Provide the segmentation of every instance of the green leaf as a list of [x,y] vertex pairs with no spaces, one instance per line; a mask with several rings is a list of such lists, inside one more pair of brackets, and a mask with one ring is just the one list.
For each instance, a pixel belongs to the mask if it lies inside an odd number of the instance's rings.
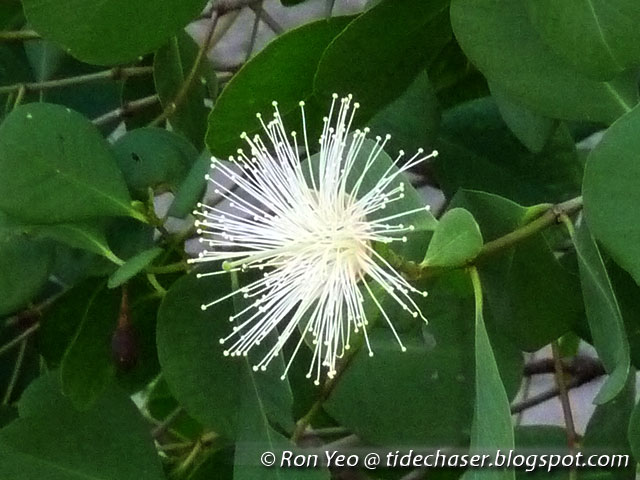
[[471,63],[462,51],[456,39],[454,37],[434,61],[428,70],[430,79],[436,92],[442,108],[446,109],[471,100],[489,95],[489,89],[486,79]]
[[635,108],[633,111],[621,118],[607,130],[601,141],[589,155],[586,163],[583,187],[585,218],[594,237],[601,242],[617,263],[630,273],[636,281],[640,284],[640,211],[637,207],[640,203],[640,163],[638,159],[640,152],[640,138],[637,133],[640,126],[640,108]]
[[119,258],[127,260],[144,251],[154,247],[154,227],[146,223],[141,223],[130,218],[116,218],[109,226],[107,233],[108,243]]
[[560,4],[552,0],[527,0],[525,3],[531,20],[543,41],[576,69],[596,79],[609,80],[630,68],[640,66],[640,33],[636,27],[640,20],[640,5],[634,0],[571,0]]
[[[498,449],[502,451],[509,451],[514,449],[514,434],[509,403],[494,356],[494,352],[485,325],[483,315],[483,296],[480,278],[474,267],[470,273],[474,288],[475,300],[475,391],[474,416],[472,428],[470,448],[472,452],[481,453],[486,453],[491,449]],[[472,469],[467,473],[465,478],[469,480],[488,479],[486,480],[515,479],[515,473],[513,469],[505,470],[501,469],[489,470]]]
[[22,10],[22,6],[20,0],[8,0],[0,3],[0,29],[5,30],[10,30],[20,28],[24,23],[24,16]]
[[417,74],[429,66],[452,37],[448,16],[448,0],[425,1],[421,0],[387,0],[366,11],[352,22],[329,44],[320,61],[314,81],[314,93],[319,98],[327,97],[336,91],[343,95],[351,92],[362,105],[357,122],[364,122],[383,107],[399,97],[413,82]]
[[554,132],[543,150],[537,154],[532,153],[512,134],[502,118],[494,100],[488,97],[469,102],[447,111],[443,115],[437,147],[440,155],[433,161],[437,178],[446,196],[450,199],[460,188],[478,190],[496,194],[524,204],[559,202],[577,196],[580,192],[583,166],[576,152],[575,143],[565,125],[560,125]]
[[613,262],[608,262],[607,267],[610,279],[613,285],[616,297],[625,323],[626,335],[629,344],[631,361],[633,366],[637,369],[640,367],[640,287],[626,271]]
[[[429,297],[415,300],[429,321],[428,326],[413,319],[400,325],[401,315],[395,315],[395,326],[407,350],[403,353],[389,328],[377,327],[369,332],[369,339],[374,355],[370,358],[366,348],[361,348],[343,374],[325,405],[327,412],[341,424],[369,443],[385,445],[417,445],[437,448],[467,445],[473,413],[473,403],[474,375],[473,296],[468,276],[461,271],[453,271],[440,276],[429,288]],[[519,388],[522,370],[521,353],[509,346],[501,332],[491,331],[491,338],[497,347],[500,370],[511,398]]]
[[60,373],[63,392],[70,398],[76,408],[83,410],[90,408],[101,395],[115,376],[115,366],[112,360],[111,339],[117,324],[121,297],[121,292],[106,289],[102,282],[88,299],[83,310],[80,323],[73,339],[62,358]]
[[589,324],[594,345],[609,375],[607,380],[600,390],[594,403],[605,403],[616,397],[624,387],[628,376],[630,365],[630,353],[623,319],[608,274],[597,246],[586,225],[584,223],[572,237],[577,254],[586,313]]
[[232,329],[228,319],[233,313],[231,302],[223,302],[213,309],[203,312],[200,305],[211,301],[224,292],[229,292],[228,279],[220,276],[197,278],[195,274],[189,274],[175,282],[165,296],[158,313],[157,340],[158,354],[164,377],[176,398],[189,414],[204,425],[229,438],[235,437],[240,397],[238,380],[242,366],[233,358],[225,357],[219,339],[227,336]]
[[92,279],[82,282],[70,289],[54,302],[52,306],[44,311],[41,320],[41,325],[36,334],[38,347],[40,353],[46,362],[47,367],[52,370],[59,367],[66,352],[74,338],[84,317],[89,301],[103,283],[102,279]]
[[126,183],[138,199],[148,199],[148,188],[155,188],[159,186],[167,186],[172,190],[176,190],[185,177],[198,156],[197,150],[184,138],[167,130],[158,128],[140,128],[128,132],[116,141],[113,147],[118,164],[124,176]]
[[103,228],[97,224],[85,223],[70,224],[46,225],[25,228],[32,231],[37,236],[51,239],[65,244],[73,248],[79,248],[102,256],[117,264],[121,264],[124,262],[117,257],[109,247]]
[[499,86],[511,97],[531,109],[549,117],[570,120],[584,120],[610,123],[631,109],[639,101],[635,76],[627,75],[609,82],[600,82],[581,76],[543,42],[532,25],[526,10],[526,2],[510,0],[453,0],[451,6],[451,19],[454,31],[463,50],[490,82]]
[[468,211],[462,208],[455,208],[446,212],[441,218],[429,244],[423,265],[434,267],[451,267],[462,266],[473,259],[481,250],[483,243],[482,236],[479,227],[474,218]]
[[[265,450],[279,455],[282,450],[292,449],[293,444],[270,425],[270,419],[278,420],[282,428],[290,433],[294,427],[292,416],[292,394],[288,381],[279,378],[284,368],[282,353],[276,357],[266,372],[256,372],[253,367],[270,349],[270,345],[278,340],[278,335],[275,331],[262,340],[263,345],[251,351],[243,359],[238,380],[241,386],[240,393],[241,403],[238,413],[236,448],[234,460],[234,480],[251,480],[257,477],[276,480],[295,479],[329,479],[329,472],[325,469],[307,469],[300,472],[286,468],[279,468],[276,462],[275,468],[265,470],[263,465],[255,462]],[[239,313],[247,308],[249,301],[238,296],[233,296],[234,312]],[[232,288],[237,290],[239,286],[237,273],[232,274]],[[281,407],[274,411],[274,406]]]
[[[616,398],[605,404],[598,405],[588,423],[581,443],[585,458],[592,454],[604,455],[631,455],[630,438],[625,434],[630,428],[630,420],[634,407],[636,395],[636,369],[631,368],[624,388]],[[602,470],[592,469],[588,472],[593,474],[595,478],[602,478],[606,474],[617,480],[631,480],[635,478],[635,464],[631,460],[626,468],[621,468]]]
[[53,267],[53,250],[48,242],[31,238],[16,227],[0,212],[0,293],[0,315],[9,314],[24,306],[38,294],[45,283]]
[[[233,76],[220,95],[209,117],[206,144],[213,155],[222,158],[234,153],[239,143],[239,136],[243,130],[251,135],[257,133],[261,128],[255,113],[264,113],[272,110],[272,101],[277,101],[281,115],[286,123],[289,119],[299,124],[299,100],[310,100],[313,90],[313,79],[320,57],[331,40],[339,34],[352,18],[348,17],[336,17],[329,19],[316,21],[290,31],[278,37],[248,62]],[[309,138],[312,139],[321,126],[321,117],[326,114],[313,102],[309,101],[306,109]],[[326,101],[323,97],[320,102],[324,105]]]
[[151,7],[146,0],[132,0],[124,3],[113,0],[91,0],[67,3],[63,5],[53,4],[45,0],[23,0],[24,12],[31,26],[46,38],[58,44],[72,55],[85,62],[103,65],[122,63],[134,60],[139,56],[157,49],[171,36],[178,32],[199,14],[206,4],[206,0],[185,0],[178,2],[171,0],[157,0]]
[[159,247],[155,247],[141,252],[128,260],[109,277],[108,284],[108,288],[115,288],[126,282],[139,273],[153,262],[158,256],[164,252],[163,248]]
[[79,114],[60,106],[34,103],[22,106],[14,110],[0,126],[0,188],[0,207],[7,213],[21,220],[32,223],[60,223],[73,222],[91,217],[125,215],[141,219],[141,214],[132,208],[126,187],[108,145],[92,124]]
[[497,106],[504,121],[508,126],[512,133],[526,146],[528,150],[534,153],[541,153],[547,143],[558,126],[557,122],[550,118],[542,116],[512,100],[499,86],[490,86],[492,96]]
[[[488,305],[492,315],[492,323],[514,341],[519,348],[533,352],[569,331],[582,314],[582,298],[578,278],[565,269],[557,260],[543,235],[538,234],[482,264],[480,270]],[[480,226],[483,237],[487,243],[520,227],[534,208],[528,209],[506,199],[483,192],[462,190],[450,203],[450,208],[463,207],[471,212]]]
[[187,480],[210,480],[215,477],[218,480],[232,480],[234,467],[233,462],[234,453],[232,448],[227,447],[211,453],[207,456],[205,460],[196,467],[189,476]]
[[[172,414],[180,405],[171,393],[167,384],[163,378],[159,378],[158,380],[153,382],[150,388],[146,405],[150,415],[159,422],[161,422]],[[200,437],[204,432],[203,426],[184,412],[183,414],[178,416],[171,424],[168,431],[175,432],[189,439],[194,440]]]
[[291,468],[280,468],[278,464],[271,468],[266,468],[260,462],[261,454],[267,451],[275,454],[277,459],[283,450],[291,450],[295,447],[288,439],[270,427],[266,419],[266,412],[260,396],[261,395],[259,387],[251,382],[250,375],[247,371],[243,378],[245,382],[239,414],[238,436],[235,450],[233,476],[233,480],[253,480],[257,478],[268,480],[328,480],[332,477],[326,468],[307,468],[303,469]]
[[167,215],[172,217],[183,218],[190,214],[193,210],[198,202],[203,198],[205,191],[207,182],[204,175],[208,173],[211,167],[211,157],[209,153],[204,151],[193,164],[186,177],[178,188],[173,201]]
[[[44,40],[31,40],[24,43],[24,48],[36,81],[40,82],[52,79],[59,70],[65,59],[66,53],[60,48],[51,42]],[[43,95],[46,93],[43,91]]]
[[381,135],[390,134],[391,138],[387,144],[386,149],[393,152],[401,150],[413,152],[432,144],[435,137],[440,118],[439,106],[433,87],[430,82],[427,73],[424,71],[419,73],[413,82],[401,96],[381,110],[369,121],[368,125],[373,133]]
[[[526,426],[517,426],[514,430],[516,450],[527,453],[539,450],[543,445],[546,451],[553,452],[560,455],[568,455],[571,453],[567,445],[567,434],[565,429],[560,427],[547,425],[528,425]],[[516,471],[516,478],[524,480],[536,480],[540,479],[549,480],[570,480],[570,469],[564,468],[558,468],[548,471],[547,468],[540,468],[532,470],[530,466],[526,465]]]
[[[157,51],[154,57],[154,82],[162,105],[165,109],[171,106],[186,80],[198,54],[198,46],[188,34],[182,32],[170,40],[168,44]],[[170,120],[172,128],[186,137],[199,149],[203,146],[207,119],[210,109],[205,106],[205,99],[215,99],[217,92],[217,78],[212,66],[206,59],[202,64],[182,104],[178,105]]]
[[[64,105],[89,118],[97,117],[120,106],[120,84],[116,79],[106,78],[101,80],[81,83],[61,88],[44,89],[38,93],[37,101]],[[25,48],[36,79],[40,81],[79,76],[104,71],[104,68],[80,62],[69,55],[57,45],[46,40],[33,40],[25,43]]]
[[52,480],[161,480],[165,477],[146,423],[131,400],[122,391],[110,390],[101,396],[92,410],[84,412],[76,411],[69,400],[61,394],[59,384],[55,375],[46,375],[34,382],[22,397],[19,406],[20,418],[0,431],[0,477],[18,480],[32,480],[36,478]]

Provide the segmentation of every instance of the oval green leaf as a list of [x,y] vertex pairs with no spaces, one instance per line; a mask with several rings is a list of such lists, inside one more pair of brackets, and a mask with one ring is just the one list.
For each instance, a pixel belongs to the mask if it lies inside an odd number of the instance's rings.
[[446,212],[440,220],[435,230],[422,265],[434,267],[457,267],[462,266],[473,259],[480,251],[483,244],[482,235],[473,215],[463,208],[455,208]]
[[[277,38],[242,67],[222,91],[209,117],[209,125],[206,141],[209,150],[216,156],[225,158],[230,154],[235,153],[241,132],[245,130],[248,134],[257,133],[261,128],[256,118],[256,112],[266,114],[273,109],[272,102],[277,100],[280,112],[286,123],[287,117],[298,119],[300,115],[298,103],[311,97],[313,89],[313,78],[322,54],[327,46],[344,28],[352,18],[348,17],[337,17],[310,23],[286,33]],[[309,102],[307,108],[307,124],[311,141],[321,124],[322,117],[325,113]]]
[[319,98],[328,97],[334,92],[344,95],[350,93],[361,103],[360,122],[366,121],[376,112],[397,98],[411,85],[418,73],[428,67],[452,38],[452,34],[448,16],[448,0],[386,0],[368,10],[351,23],[328,46],[321,59],[314,80],[314,92]]
[[30,25],[46,38],[57,43],[72,55],[85,62],[103,65],[122,63],[133,60],[160,47],[166,40],[184,27],[200,13],[207,2],[206,0],[157,0],[150,4],[147,0],[129,0],[125,2],[114,0],[86,0],[67,2],[63,4],[53,3],[46,0],[23,0],[24,10]]
[[[583,314],[582,296],[578,279],[558,262],[544,235],[538,234],[516,246],[505,250],[502,254],[482,264],[480,270],[488,306],[491,313],[491,320],[494,325],[512,339],[519,348],[529,351],[538,350],[569,331],[573,325]],[[461,190],[451,201],[451,207],[463,207],[470,211],[480,226],[485,241],[489,242],[520,227],[535,206],[527,209],[507,199],[483,192]]]
[[[483,295],[480,278],[475,268],[470,271],[475,295],[475,391],[474,414],[471,436],[471,451],[479,454],[486,453],[491,449],[498,449],[502,451],[509,451],[514,449],[514,434],[509,403],[500,375],[494,354],[494,350],[491,344],[484,321],[483,310]],[[515,471],[511,469],[496,469],[488,472],[477,469],[471,469],[465,476],[465,480],[478,480],[482,479],[499,480],[515,480]]]
[[203,312],[200,305],[213,300],[223,292],[229,293],[228,278],[219,276],[196,278],[196,274],[189,274],[175,282],[165,296],[158,312],[157,335],[158,356],[164,376],[173,394],[189,414],[204,425],[227,437],[234,438],[236,431],[236,425],[242,385],[238,385],[242,366],[235,358],[225,357],[219,339],[228,336],[232,326],[228,320],[233,313],[232,301],[222,302],[217,307]]
[[0,208],[10,215],[28,223],[66,223],[99,216],[131,216],[142,220],[142,215],[131,207],[128,191],[108,144],[92,124],[79,114],[61,106],[42,103],[31,103],[15,109],[0,126]]
[[63,392],[70,398],[76,408],[83,410],[90,408],[100,396],[115,377],[115,365],[112,360],[111,339],[117,325],[121,298],[120,292],[106,289],[102,282],[85,302],[85,306],[81,312],[81,319],[74,337],[66,350],[61,362],[60,374]]
[[182,137],[165,129],[155,128],[139,128],[128,132],[116,141],[113,147],[118,164],[130,189],[138,199],[148,199],[148,187],[154,188],[164,185],[173,190],[177,189],[198,156],[198,152],[192,144]]
[[608,379],[601,388],[594,402],[598,404],[608,402],[617,396],[624,387],[628,376],[630,365],[630,349],[620,309],[601,255],[597,245],[588,229],[587,225],[583,223],[573,237],[573,241],[577,254],[584,300],[586,313],[594,345],[609,375]]
[[509,0],[453,0],[451,4],[451,20],[455,34],[463,50],[490,82],[498,85],[513,98],[534,110],[552,118],[597,121],[610,123],[633,107],[638,102],[638,92],[635,76],[628,75],[610,82],[602,82],[583,77],[543,43],[528,17],[525,2]]
[[108,288],[115,288],[121,285],[136,275],[153,262],[158,256],[164,252],[163,248],[159,247],[156,247],[140,252],[128,260],[109,277],[108,284]]
[[638,133],[640,126],[640,108],[635,108],[633,111],[621,118],[607,130],[602,140],[587,158],[583,186],[585,216],[592,233],[603,245],[619,265],[625,269],[640,283],[640,200],[640,137]]
[[75,223],[71,224],[46,225],[31,227],[25,227],[31,230],[38,236],[51,239],[65,244],[71,247],[85,250],[102,256],[117,264],[123,264],[122,260],[116,256],[109,246],[103,229],[100,225],[88,223]]
[[53,267],[53,250],[48,242],[31,238],[16,227],[9,224],[5,217],[0,213],[0,293],[0,315],[9,314],[24,306],[38,294],[45,283]]
[[58,480],[161,480],[165,478],[161,463],[150,435],[148,426],[133,403],[124,392],[115,389],[104,393],[90,411],[78,412],[68,398],[61,394],[58,379],[54,373],[36,379],[22,397],[19,405],[20,417],[0,431],[0,477],[17,480],[30,480],[38,478]]
[[531,20],[544,42],[577,69],[596,79],[609,80],[632,67],[640,65],[640,30],[636,27],[640,22],[640,4],[635,0],[566,0],[561,3],[554,0],[526,0],[526,4]]

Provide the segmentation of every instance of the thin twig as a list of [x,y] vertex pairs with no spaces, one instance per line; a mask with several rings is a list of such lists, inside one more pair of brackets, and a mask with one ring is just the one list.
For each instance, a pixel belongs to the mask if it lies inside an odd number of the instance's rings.
[[[565,215],[570,215],[582,209],[582,197],[577,197],[559,204],[550,206],[544,213],[525,225],[501,237],[486,243],[476,257],[466,263],[454,268],[467,268],[480,263],[486,259],[502,252],[528,239],[532,236],[555,224]],[[389,252],[389,260],[392,265],[407,276],[410,280],[415,280],[429,277],[452,268],[433,267],[405,260]]]
[[34,40],[41,39],[41,36],[36,32],[32,30],[21,30],[17,31],[8,31],[0,32],[0,42],[8,42]]
[[205,39],[199,50],[192,67],[174,99],[166,105],[162,113],[150,123],[150,126],[157,126],[171,117],[186,99],[189,92],[197,76],[197,74],[211,47],[212,40],[220,15],[219,10],[213,10],[209,27],[206,34]]
[[38,82],[20,83],[4,86],[0,86],[0,94],[4,94],[12,92],[17,92],[23,89],[27,92],[34,91],[39,91],[57,88],[62,88],[75,85],[105,80],[122,80],[126,78],[151,74],[153,71],[153,67],[147,66],[139,67],[117,67],[97,72],[60,79]]
[[8,405],[10,401],[11,397],[19,376],[20,370],[22,366],[26,349],[28,338],[24,338],[21,343],[19,352],[15,363],[13,372],[4,397],[2,403],[3,406]]
[[133,115],[139,111],[159,103],[159,96],[155,94],[143,98],[127,102],[120,107],[104,114],[94,119],[93,122],[96,125],[103,125],[111,123]]
[[552,341],[551,346],[555,369],[554,374],[556,383],[558,390],[566,428],[567,441],[570,451],[574,452],[576,444],[576,440],[577,436],[575,430],[575,426],[567,387],[560,353],[557,341]]
[[337,370],[337,371],[333,377],[327,379],[323,386],[318,398],[314,403],[309,410],[297,423],[291,438],[293,443],[297,443],[306,432],[307,428],[316,415],[320,410],[333,391],[335,387],[357,352],[353,351]]
[[333,13],[333,9],[335,5],[335,0],[327,0],[326,7],[326,17],[331,17]]
[[184,410],[181,406],[179,406],[171,412],[167,417],[152,430],[151,434],[154,439],[161,437],[167,430],[172,423],[182,414]]
[[221,15],[222,15],[230,11],[239,10],[246,7],[257,3],[262,0],[214,0],[213,5],[213,11],[217,11]]
[[[594,362],[590,368],[585,368],[585,370],[579,373],[566,383],[567,390],[577,388],[596,379],[605,374],[605,370],[600,363]],[[560,394],[558,387],[557,386],[516,404],[512,405],[510,413],[515,414],[528,409],[532,408],[553,398]]]
[[196,440],[196,441],[192,449],[183,462],[179,465],[176,468],[172,473],[172,475],[178,477],[185,473],[190,467],[198,456],[202,450],[204,446],[200,438]]
[[263,10],[263,1],[261,0],[253,9],[255,16],[248,47],[246,52],[245,61],[249,60],[252,54],[254,49],[259,26],[260,22],[261,14]]
[[27,329],[19,335],[1,347],[0,348],[0,356],[5,353],[11,350],[15,346],[19,344],[33,334],[40,327],[40,323],[36,323]]
[[[522,391],[522,400],[525,401],[529,399],[530,392],[533,379],[533,375],[529,374],[529,375],[523,372],[525,377],[523,386]],[[516,425],[519,426],[523,419],[524,412],[522,411],[517,414],[516,421]],[[532,353],[530,357],[531,359],[535,359],[535,353]],[[525,372],[528,365],[534,362],[528,362],[525,365]]]
[[250,7],[256,14],[261,21],[266,25],[276,34],[280,34],[285,30],[269,13],[266,9],[260,7],[260,12],[257,11],[259,7],[258,5],[250,5]]
[[24,97],[26,93],[26,87],[23,85],[21,85],[17,92],[13,107],[15,109],[21,104]]

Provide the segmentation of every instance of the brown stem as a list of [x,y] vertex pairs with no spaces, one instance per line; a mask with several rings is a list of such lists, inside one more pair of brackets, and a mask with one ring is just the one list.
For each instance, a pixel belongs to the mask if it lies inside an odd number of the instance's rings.
[[404,273],[406,277],[412,280],[424,279],[455,268],[466,268],[477,265],[490,257],[505,251],[547,228],[557,223],[562,216],[572,214],[582,209],[582,197],[577,197],[568,201],[555,205],[550,206],[544,213],[525,225],[501,237],[486,243],[476,257],[465,264],[453,267],[433,267],[406,260],[389,251],[389,261],[395,268]]
[[331,394],[335,387],[357,352],[353,351],[350,355],[338,369],[336,373],[333,377],[326,380],[320,392],[319,396],[309,410],[297,423],[291,438],[292,442],[297,443],[305,433],[307,428],[315,416],[320,410],[325,402]]
[[21,30],[17,31],[10,31],[0,32],[0,42],[14,42],[32,40],[40,39],[41,37],[38,33],[32,30]]
[[576,436],[574,420],[566,383],[565,374],[563,370],[562,360],[557,341],[553,341],[551,345],[554,364],[554,371],[555,379],[558,390],[566,428],[567,441],[569,448],[572,452],[575,450],[576,442]]
[[205,39],[199,50],[191,69],[173,100],[166,105],[162,113],[151,122],[149,126],[157,126],[168,119],[173,115],[186,99],[189,92],[194,83],[197,74],[211,47],[212,39],[220,17],[219,8],[212,12],[210,24],[206,34]]
[[[582,370],[577,370],[575,375],[566,384],[567,390],[577,388],[596,379],[605,374],[603,366],[598,362],[593,362]],[[543,392],[517,404],[512,405],[510,413],[515,414],[534,407],[559,395],[560,392],[557,386],[545,392]]]
[[50,80],[39,82],[20,83],[4,86],[0,86],[0,94],[4,94],[19,91],[23,88],[25,92],[36,91],[41,91],[51,89],[60,88],[104,80],[121,80],[126,78],[151,74],[153,71],[153,67],[143,66],[141,67],[115,67],[110,69],[92,73],[54,80]]
[[136,100],[125,103],[120,107],[94,119],[93,123],[98,126],[111,123],[133,115],[139,111],[159,103],[159,98],[156,94]]

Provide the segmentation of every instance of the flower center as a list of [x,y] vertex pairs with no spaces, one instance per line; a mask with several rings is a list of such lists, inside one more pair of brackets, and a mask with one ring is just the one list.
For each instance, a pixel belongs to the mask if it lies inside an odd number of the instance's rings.
[[[358,278],[363,270],[363,260],[370,256],[369,247],[370,230],[363,210],[353,202],[348,193],[342,193],[339,197],[326,206],[319,202],[315,209],[314,218],[310,219],[309,237],[317,248],[318,238],[325,248],[324,249],[328,266],[344,269]],[[311,191],[317,201],[319,199],[315,192]]]

